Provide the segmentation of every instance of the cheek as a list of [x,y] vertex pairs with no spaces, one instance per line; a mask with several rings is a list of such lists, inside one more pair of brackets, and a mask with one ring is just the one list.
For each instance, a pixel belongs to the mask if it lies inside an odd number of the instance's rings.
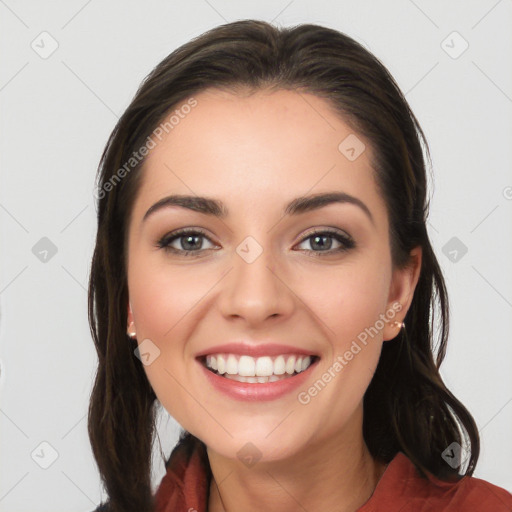
[[198,268],[171,268],[163,262],[153,262],[146,256],[134,254],[130,261],[128,276],[130,299],[134,314],[138,344],[145,343],[139,350],[149,347],[151,355],[151,363],[144,365],[144,370],[152,387],[161,403],[172,416],[181,419],[186,426],[187,411],[192,405],[190,396],[185,390],[188,377],[186,363],[190,350],[187,343],[199,320],[194,315],[201,307],[201,301],[207,300],[208,294],[219,278],[210,271],[202,274]]
[[[325,328],[326,338],[329,342],[323,367],[325,377],[325,381],[333,382],[329,392],[325,394],[324,398],[335,403],[334,408],[340,416],[351,410],[362,398],[370,382],[379,360],[382,344],[382,329],[384,325],[380,319],[386,308],[391,274],[391,262],[385,258],[376,258],[371,255],[367,258],[360,258],[349,264],[335,268],[327,275],[317,276],[317,282],[323,293],[316,293],[310,302]],[[346,389],[351,389],[350,393],[346,394]]]
[[[331,342],[330,349],[337,353],[347,350],[352,340],[356,339],[358,335],[376,324],[380,314],[384,313],[388,299],[390,276],[390,262],[368,258],[350,264],[333,267],[327,271],[313,275],[303,274],[301,295],[307,300],[309,306],[314,312],[325,329],[326,336]],[[380,322],[377,327],[381,327]]]
[[[138,333],[145,338],[149,338],[157,344],[161,350],[166,350],[171,347],[167,340],[181,338],[176,336],[177,331],[182,330],[187,323],[184,319],[210,290],[214,283],[214,276],[209,273],[203,277],[197,268],[172,268],[163,261],[152,262],[150,258],[134,257],[129,273],[129,286],[131,302],[134,312],[134,318]],[[170,345],[176,348],[176,343]]]
[[298,398],[301,405],[305,423],[313,431],[321,428],[325,435],[335,435],[359,407],[379,361],[382,344],[382,326],[378,322],[381,314],[385,312],[391,273],[389,260],[376,258],[368,253],[331,269],[325,273],[316,273],[314,281],[316,293],[306,293],[311,287],[312,281],[304,276],[301,294],[311,300],[308,304],[320,319],[318,325],[324,326],[325,338],[330,344],[325,344],[324,357],[318,372],[300,391]]

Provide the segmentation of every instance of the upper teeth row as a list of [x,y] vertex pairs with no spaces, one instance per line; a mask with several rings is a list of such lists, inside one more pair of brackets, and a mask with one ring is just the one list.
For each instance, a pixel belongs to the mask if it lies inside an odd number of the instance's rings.
[[285,372],[290,375],[296,372],[301,372],[307,369],[311,363],[311,356],[280,355],[274,358],[266,356],[255,358],[247,355],[237,356],[233,354],[217,354],[206,356],[206,366],[211,369],[217,370],[219,374],[226,374],[245,376],[249,377],[254,376],[260,376],[283,375]]

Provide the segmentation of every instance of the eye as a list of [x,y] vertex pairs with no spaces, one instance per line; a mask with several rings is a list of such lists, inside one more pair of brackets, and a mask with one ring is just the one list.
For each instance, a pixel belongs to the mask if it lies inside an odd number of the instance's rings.
[[[202,242],[205,240],[211,241],[203,231],[198,229],[183,229],[176,232],[166,235],[159,240],[156,245],[159,249],[185,256],[198,256],[203,251],[211,248],[204,248]],[[317,256],[322,256],[346,251],[355,247],[355,242],[351,237],[338,231],[327,230],[313,231],[301,241],[299,245],[309,242],[312,249],[304,249],[306,252],[313,253]],[[332,249],[333,239],[339,246]],[[176,242],[179,247],[173,246]]]
[[[322,256],[346,251],[355,247],[355,241],[349,236],[337,231],[327,230],[321,230],[309,234],[301,243],[302,244],[309,241],[310,246],[314,249],[303,249],[310,253],[315,253],[315,256]],[[332,249],[333,244],[332,239],[334,239],[340,246]],[[316,251],[315,247],[321,249]]]
[[[212,243],[203,231],[196,229],[183,229],[168,235],[166,235],[157,242],[157,247],[166,251],[176,253],[187,256],[196,256],[205,249],[202,246],[202,240],[205,239]],[[174,242],[178,242],[178,247],[173,247]]]

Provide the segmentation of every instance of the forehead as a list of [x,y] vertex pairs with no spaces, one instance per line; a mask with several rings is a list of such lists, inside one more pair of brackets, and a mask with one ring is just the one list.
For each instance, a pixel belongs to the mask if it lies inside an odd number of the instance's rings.
[[[384,206],[378,194],[370,161],[371,149],[366,141],[358,134],[322,99],[312,94],[285,90],[261,91],[251,94],[210,89],[194,96],[195,106],[174,117],[174,122],[160,140],[154,138],[156,145],[147,156],[143,168],[143,179],[135,207],[137,216],[142,216],[152,204],[168,194],[184,194],[217,197],[233,206],[230,210],[245,209],[268,209],[269,204],[280,204],[299,196],[335,190],[354,195],[372,205],[377,214],[383,213]],[[354,152],[346,153],[347,145],[355,149],[357,158],[353,158]],[[181,111],[178,104],[173,110]]]

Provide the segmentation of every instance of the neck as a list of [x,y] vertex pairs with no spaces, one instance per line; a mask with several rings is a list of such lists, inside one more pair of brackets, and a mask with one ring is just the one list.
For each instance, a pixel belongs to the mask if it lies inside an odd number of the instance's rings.
[[385,465],[373,459],[367,448],[362,435],[362,412],[358,421],[353,422],[336,435],[320,440],[306,443],[304,449],[285,459],[274,461],[260,461],[249,469],[236,460],[227,459],[216,453],[208,447],[208,455],[213,476],[211,481],[208,512],[232,512],[242,510],[249,512],[267,511],[294,512],[299,509],[310,510],[335,510],[339,512],[354,512],[369,499],[385,469]]

